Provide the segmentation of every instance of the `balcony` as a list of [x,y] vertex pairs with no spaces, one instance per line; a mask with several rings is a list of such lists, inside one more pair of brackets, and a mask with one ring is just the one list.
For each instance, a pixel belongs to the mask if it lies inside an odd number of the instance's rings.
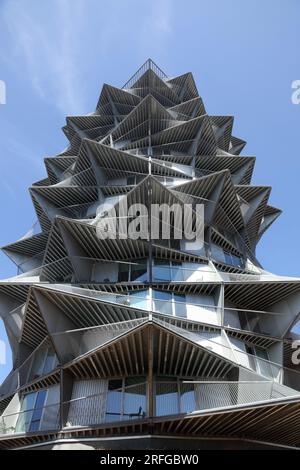
[[[88,428],[125,422],[147,421],[148,417],[147,408],[147,385],[141,376],[141,380],[136,383],[124,387],[124,379],[114,379],[107,381],[101,381],[100,388],[105,388],[105,392],[84,396],[79,396],[70,400],[39,407],[37,398],[34,406],[25,410],[14,413],[3,414],[0,418],[0,438],[15,435],[33,434],[45,431],[71,430],[81,428]],[[177,415],[187,415],[213,409],[220,410],[228,408],[233,409],[245,405],[253,405],[263,402],[282,398],[298,396],[296,392],[270,380],[223,381],[197,380],[192,381],[157,377],[154,383],[154,417],[159,417]],[[29,406],[33,400],[27,400]],[[42,398],[38,401],[42,402]]]

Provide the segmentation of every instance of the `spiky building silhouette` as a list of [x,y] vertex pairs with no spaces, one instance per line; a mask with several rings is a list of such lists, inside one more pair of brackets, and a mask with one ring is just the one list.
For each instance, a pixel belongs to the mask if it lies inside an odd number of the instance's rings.
[[[262,268],[255,256],[256,244],[281,211],[269,205],[270,187],[250,185],[256,157],[239,155],[245,145],[244,141],[232,135],[233,116],[208,116],[190,72],[171,79],[149,59],[121,89],[104,84],[95,112],[82,116],[69,116],[63,130],[70,143],[66,150],[56,156],[44,158],[48,177],[31,185],[30,192],[41,230],[4,247],[4,252],[18,265],[19,274],[0,283],[1,312],[13,354],[13,369],[0,388],[0,447],[7,448],[39,446],[43,448],[87,446],[98,448],[178,448],[286,446],[300,446],[300,384],[298,366],[292,362],[292,340],[298,338],[296,328],[300,306],[300,280],[275,276]],[[120,203],[125,197],[128,204],[142,203],[150,208],[151,204],[204,204],[204,245],[192,248],[186,240],[134,239],[120,237],[102,239],[97,232],[97,208],[106,202],[113,205],[119,218]],[[171,230],[180,223],[174,214],[170,219]]]

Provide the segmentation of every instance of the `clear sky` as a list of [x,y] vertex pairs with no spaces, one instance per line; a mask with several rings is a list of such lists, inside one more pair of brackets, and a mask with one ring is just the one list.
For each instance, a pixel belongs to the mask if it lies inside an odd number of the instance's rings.
[[[253,184],[272,185],[271,204],[283,209],[283,213],[264,237],[257,250],[258,258],[266,269],[279,274],[300,276],[299,223],[299,191],[300,157],[299,140],[300,106],[291,102],[291,83],[300,78],[300,4],[299,0],[49,0],[0,0],[0,79],[6,83],[6,105],[0,104],[0,246],[14,241],[27,232],[36,219],[28,192],[30,184],[45,176],[43,158],[60,152],[66,145],[66,140],[60,129],[64,124],[66,115],[93,112],[103,83],[121,87],[149,56],[171,77],[192,70],[200,93],[210,114],[235,115],[234,134],[248,142],[243,155],[257,155]],[[0,258],[0,279],[16,274],[16,267],[1,253]],[[0,366],[0,383],[10,368],[10,355],[7,348],[7,364]],[[0,325],[0,338],[5,339],[4,330]]]

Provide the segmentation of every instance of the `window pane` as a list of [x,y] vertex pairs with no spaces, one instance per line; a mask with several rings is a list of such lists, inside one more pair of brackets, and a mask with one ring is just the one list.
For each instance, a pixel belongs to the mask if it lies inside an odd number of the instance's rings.
[[144,376],[135,376],[133,377],[129,377],[125,378],[125,387],[128,387],[134,385],[140,384],[145,382],[146,381],[146,377]]
[[32,418],[29,430],[30,432],[35,431],[39,429],[40,421],[44,410],[43,409],[45,402],[47,393],[46,389],[38,392],[37,398],[35,404],[34,411],[32,415]]
[[119,263],[118,266],[118,282],[128,282],[129,278],[129,265],[128,265],[124,263]]
[[172,315],[172,294],[167,292],[158,291],[154,291],[155,307],[155,311],[165,314]]
[[125,389],[124,398],[124,416],[129,418],[140,417],[146,414],[147,403],[146,402],[146,384],[140,384],[138,385],[132,386]]
[[192,384],[181,384],[180,405],[180,411],[186,413],[193,412],[196,408],[196,403],[195,398],[194,385]]
[[40,417],[39,419],[35,421],[31,421],[29,429],[29,432],[34,432],[39,430],[40,424]]
[[233,264],[231,254],[227,252],[224,252],[225,257],[225,261],[226,263],[231,265]]
[[135,264],[131,265],[131,281],[142,282],[148,281],[147,280],[147,265],[143,263],[141,264]]
[[155,399],[156,409],[156,416],[160,416],[172,414],[176,414],[179,412],[178,393],[178,388],[177,383],[161,383],[157,382],[156,385],[156,395]]
[[35,403],[36,398],[37,396],[37,392],[33,392],[33,393],[26,394],[23,398],[21,408],[21,412],[18,419],[16,426],[16,432],[27,432],[29,428],[31,420],[33,414],[33,410]]
[[33,410],[35,402],[37,396],[37,392],[33,392],[33,393],[26,394],[23,398],[21,409],[21,411],[32,410]]
[[185,295],[175,294],[174,295],[175,311],[175,315],[178,316],[182,317],[186,317],[187,315],[186,299]]
[[153,279],[156,281],[170,281],[171,279],[171,271],[169,263],[163,260],[154,260],[153,275]]
[[180,281],[184,280],[184,275],[188,275],[187,272],[182,270],[182,263],[180,262],[171,262],[171,280],[174,281]]
[[147,299],[149,292],[148,290],[144,290],[140,291],[137,291],[129,294],[128,298],[130,303],[130,306],[134,306],[134,307],[146,310],[148,309],[148,299]]
[[48,349],[47,347],[42,347],[35,353],[33,361],[29,378],[30,380],[38,377],[42,375],[45,361],[45,359]]
[[118,421],[121,419],[122,405],[122,380],[109,380],[108,387],[107,401],[106,416],[106,421]]
[[20,433],[28,432],[32,416],[33,412],[34,411],[24,411],[26,412],[21,412],[18,418],[18,420],[16,426],[16,432],[22,432]]
[[50,349],[49,347],[43,370],[43,374],[46,374],[52,370],[55,366],[56,360],[56,356],[54,351],[51,347]]
[[135,176],[131,176],[127,177],[127,185],[134,185],[135,183]]
[[231,256],[232,258],[232,263],[234,266],[241,267],[242,265],[242,261],[240,257],[239,259],[239,257],[232,254]]

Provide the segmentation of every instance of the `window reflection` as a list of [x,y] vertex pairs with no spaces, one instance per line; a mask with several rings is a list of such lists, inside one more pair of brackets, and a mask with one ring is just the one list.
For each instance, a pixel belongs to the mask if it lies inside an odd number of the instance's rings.
[[156,382],[156,392],[155,401],[156,415],[160,416],[172,414],[177,414],[179,411],[179,405],[178,386],[177,382]]
[[186,318],[187,314],[186,298],[185,294],[177,294],[165,291],[160,291],[154,290],[154,311],[164,314],[173,315]]
[[186,296],[183,294],[173,294],[174,302],[174,314],[177,316],[186,318],[187,314],[186,300]]
[[31,380],[48,373],[54,369],[58,365],[58,360],[53,348],[51,345],[44,345],[34,353],[28,378]]
[[180,391],[180,404],[181,412],[188,413],[193,411],[197,409],[195,396],[194,384],[181,384]]
[[22,402],[19,417],[16,426],[16,432],[32,432],[40,430],[41,422],[44,410],[44,406],[46,401],[47,394],[47,390],[39,390],[41,391],[31,393],[24,395]]
[[109,380],[108,383],[106,421],[117,421],[138,418],[146,416],[147,406],[145,376],[141,377],[136,377],[125,379]]
[[192,383],[184,383],[180,380],[174,377],[175,378],[157,377],[155,385],[155,410],[156,416],[163,416],[181,413],[189,413],[194,411],[199,408],[197,401],[195,385]]
[[172,294],[168,292],[160,291],[156,291],[155,289],[154,294],[154,298],[155,302],[154,303],[155,311],[165,314],[172,315]]
[[118,268],[118,282],[146,282],[148,279],[147,261],[143,260],[135,260],[133,264],[127,263],[119,263]]
[[109,380],[108,383],[107,403],[106,418],[109,421],[119,421],[121,416],[122,408],[122,392],[123,384],[121,379],[119,380]]

